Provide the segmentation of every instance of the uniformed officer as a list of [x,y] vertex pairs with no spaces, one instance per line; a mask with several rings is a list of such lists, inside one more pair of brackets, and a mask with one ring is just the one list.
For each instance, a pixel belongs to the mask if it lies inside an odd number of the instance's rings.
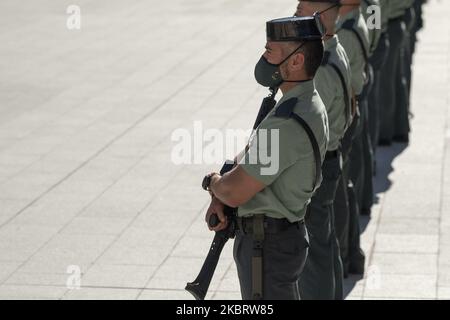
[[371,91],[369,94],[368,102],[369,108],[369,129],[373,152],[374,154],[374,169],[376,172],[376,165],[375,156],[379,138],[379,132],[380,102],[381,104],[380,96],[383,94],[380,89],[381,81],[381,75],[384,69],[388,56],[390,43],[387,31],[388,27],[388,0],[379,0],[380,11],[381,15],[381,29],[374,28],[372,32],[373,33],[379,32],[379,39],[375,49],[369,61],[373,68],[374,79]]
[[[300,298],[297,284],[306,259],[308,248],[308,239],[304,219],[308,205],[321,180],[321,166],[327,149],[329,133],[326,109],[315,87],[313,79],[322,60],[323,52],[322,31],[315,17],[288,17],[267,22],[267,38],[266,51],[255,68],[256,81],[267,87],[279,87],[284,95],[271,113],[264,119],[252,136],[247,151],[236,159],[237,164],[232,171],[221,176],[215,173],[209,175],[208,187],[212,195],[212,201],[207,213],[206,220],[213,214],[218,214],[221,223],[212,230],[218,231],[226,227],[227,220],[223,213],[224,204],[233,207],[239,207],[237,221],[238,227],[234,248],[234,256],[237,267],[243,299],[277,299],[288,300]],[[273,157],[270,166],[260,157],[269,154]]]
[[412,57],[413,59],[412,50],[412,41],[415,41],[414,31],[416,24],[417,18],[414,6],[414,0],[410,0],[410,5],[406,8],[404,17],[404,21],[406,26],[407,32],[406,39],[404,45],[402,49],[402,53],[405,71],[405,75],[407,83],[408,92],[410,92],[411,87],[412,69]]
[[390,48],[385,70],[382,74],[382,89],[383,95],[381,95],[380,132],[379,145],[391,145],[393,141],[404,142],[408,141],[409,128],[408,124],[397,130],[395,124],[399,123],[398,119],[405,116],[405,112],[408,108],[407,103],[408,94],[406,81],[403,64],[401,62],[401,51],[404,44],[406,33],[406,25],[403,19],[406,8],[411,4],[410,0],[388,0],[388,15],[389,19],[388,26],[388,30],[390,41]]
[[309,212],[306,218],[306,224],[310,237],[310,248],[307,261],[299,283],[299,289],[302,299],[309,299],[320,300],[343,299],[343,272],[339,249],[335,231],[333,202],[342,172],[342,157],[340,147],[340,142],[352,120],[351,99],[352,92],[351,85],[351,76],[348,58],[335,32],[335,26],[339,11],[339,0],[299,0],[296,16],[309,16],[318,11],[327,33],[324,38],[325,52],[324,59],[314,79],[317,89],[327,109],[330,131],[330,140],[323,167],[323,182],[312,199]]
[[425,0],[415,0],[414,3],[414,8],[416,16],[416,23],[413,32],[413,40],[411,43],[412,48],[411,49],[412,54],[414,54],[417,40],[417,32],[421,30],[423,27],[423,4],[427,1]]
[[371,134],[372,123],[377,121],[376,118],[378,113],[375,105],[376,101],[369,99],[373,96],[371,94],[374,89],[375,81],[375,69],[379,68],[378,61],[374,58],[374,54],[378,46],[381,36],[381,30],[376,23],[375,19],[382,18],[376,15],[380,7],[380,0],[363,0],[361,3],[361,10],[364,18],[368,25],[369,39],[369,48],[367,64],[368,77],[363,93],[363,104],[366,108],[365,117],[363,124],[362,138],[364,162],[364,175],[362,188],[359,201],[361,206],[360,213],[364,215],[370,215],[373,204],[374,197],[373,178],[374,174],[375,156]]
[[411,35],[415,22],[415,14],[413,6],[414,0],[404,0],[403,3],[404,14],[400,18],[405,26],[405,30],[403,42],[400,49],[399,56],[399,61],[397,73],[396,107],[395,113],[394,132],[393,141],[404,143],[409,143],[409,134],[410,130],[409,117],[411,74],[412,57],[411,52]]
[[[343,178],[348,180],[348,211],[342,206],[336,206],[336,227],[341,246],[345,272],[363,273],[365,257],[360,247],[360,241],[359,218],[364,180],[364,155],[363,130],[367,112],[367,106],[363,97],[363,92],[367,79],[367,62],[369,55],[369,36],[368,29],[360,8],[360,0],[342,0],[337,25],[337,34],[349,58],[352,75],[352,86],[359,108],[359,122],[356,116],[356,121],[346,133],[343,140],[344,168]],[[343,195],[338,193],[337,198],[345,199]]]

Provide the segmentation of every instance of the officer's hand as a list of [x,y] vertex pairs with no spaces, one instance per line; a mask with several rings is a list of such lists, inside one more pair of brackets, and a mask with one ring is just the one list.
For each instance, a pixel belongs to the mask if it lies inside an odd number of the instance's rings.
[[[215,197],[212,197],[211,203],[207,211],[205,219],[206,222],[210,231],[214,231],[217,232],[226,229],[228,225],[227,217],[224,213],[224,204],[220,202],[220,200]],[[212,214],[216,214],[219,219],[220,223],[216,226],[212,228],[209,224],[209,221]]]

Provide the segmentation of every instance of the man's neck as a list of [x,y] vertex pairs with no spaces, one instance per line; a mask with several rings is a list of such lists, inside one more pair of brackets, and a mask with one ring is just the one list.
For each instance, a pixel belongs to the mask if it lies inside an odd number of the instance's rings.
[[[284,95],[292,89],[297,86],[303,84],[300,82],[285,82],[280,86],[280,90],[281,90],[283,95]],[[311,80],[313,79],[304,79],[300,81],[306,81]]]
[[326,33],[325,37],[324,35],[324,40],[328,40],[332,38],[335,34],[336,32],[336,28],[337,16],[336,19],[328,20],[323,20],[323,23],[325,27]]

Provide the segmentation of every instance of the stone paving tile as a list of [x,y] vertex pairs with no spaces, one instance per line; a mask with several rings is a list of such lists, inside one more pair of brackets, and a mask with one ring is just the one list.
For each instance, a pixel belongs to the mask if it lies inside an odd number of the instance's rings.
[[423,253],[436,254],[438,250],[439,243],[437,235],[421,235],[409,234],[405,235],[377,234],[375,246],[375,252],[396,253],[412,253],[419,254]]
[[83,276],[81,280],[83,286],[106,287],[112,287],[117,288],[121,287],[126,288],[144,288],[149,279],[153,276],[156,266],[117,265],[99,265],[97,264],[88,270]]
[[437,275],[437,264],[438,254],[418,254],[396,253],[375,253],[371,259],[371,266],[376,266],[382,274],[401,274],[405,275],[412,274],[418,274]]
[[[208,199],[198,185],[205,172],[216,170],[220,165],[173,165],[169,159],[173,145],[170,135],[177,128],[191,129],[195,120],[203,120],[206,128],[248,128],[266,91],[254,84],[253,67],[263,49],[262,38],[265,19],[292,14],[292,1],[282,0],[275,10],[269,0],[200,2],[193,6],[182,0],[175,0],[168,4],[162,3],[148,11],[149,3],[140,1],[100,3],[83,2],[83,12],[101,12],[96,19],[83,19],[83,33],[71,34],[63,27],[55,28],[47,12],[33,16],[27,25],[18,25],[13,14],[4,15],[8,33],[0,34],[7,59],[0,59],[0,67],[7,82],[2,83],[0,113],[0,269],[1,297],[51,298],[84,299],[192,299],[182,288],[198,272],[213,235],[206,229],[203,218]],[[449,122],[447,73],[442,71],[450,53],[432,36],[449,26],[438,21],[422,30],[415,60],[412,96],[412,131],[410,147],[380,148],[379,173],[376,187],[380,199],[362,236],[362,245],[367,255],[368,279],[346,281],[348,289],[355,283],[347,299],[374,298],[432,298],[438,284],[438,297],[445,296],[450,283],[449,262],[450,194],[450,175],[441,172],[450,162],[449,144],[439,137]],[[232,245],[228,245],[207,299],[239,299],[236,271],[232,258]],[[72,264],[80,265],[84,280],[93,287],[70,291],[65,290],[66,268]],[[429,4],[426,9],[427,20],[449,10],[450,6]],[[148,31],[161,23],[167,16],[176,17],[163,33]],[[48,9],[63,21],[64,10],[48,0]],[[126,286],[148,286],[145,290],[127,290]],[[422,295],[412,284],[423,282]],[[382,289],[373,288],[381,276]],[[110,28],[103,28],[112,19],[117,22]],[[445,187],[437,193],[441,178]],[[160,50],[154,50],[153,43],[158,43]],[[177,37],[164,36],[176,32]]]
[[39,226],[13,225],[8,225],[0,229],[0,261],[18,261],[22,262],[26,260],[42,245],[47,241],[55,231],[56,228]]
[[[188,292],[184,290],[163,290],[145,289],[147,290],[143,290],[139,296],[138,300],[194,300],[194,297]],[[211,296],[207,296],[208,298]]]
[[[194,280],[201,268],[204,258],[177,258],[173,257],[168,259],[155,274],[149,282],[146,288],[153,289],[184,289],[187,282]],[[231,263],[231,261],[226,259],[221,259],[220,263],[217,267],[216,272],[210,286],[211,290],[214,291],[220,283],[220,280],[223,276]]]
[[371,281],[367,281],[364,292],[364,298],[372,297],[379,298],[379,297],[386,298],[401,299],[405,298],[434,299],[436,298],[436,276],[430,275],[387,275],[381,274],[378,279]]
[[0,283],[3,283],[7,278],[13,274],[16,269],[20,266],[20,262],[6,262],[0,261]]
[[439,287],[438,290],[438,299],[445,300],[450,300],[450,287]]
[[2,225],[6,223],[12,219],[17,213],[19,211],[26,205],[28,204],[28,200],[22,200],[0,199],[0,225]]
[[46,273],[43,271],[39,270],[36,272],[24,272],[18,271],[11,275],[4,283],[6,285],[18,285],[23,286],[27,285],[40,286],[46,286],[65,287],[69,278],[70,274],[66,273]]
[[66,293],[63,298],[65,300],[135,300],[139,293],[139,289],[129,289],[107,288],[83,288],[83,287],[78,290],[71,290]]
[[[171,255],[178,257],[205,258],[209,250],[211,243],[213,239],[213,234],[211,233],[209,238],[199,237],[186,237],[180,240],[180,241],[173,251]],[[231,253],[233,245],[233,241],[232,240],[228,242],[226,247],[223,252],[223,257],[229,257]]]
[[79,196],[80,202],[67,199],[62,199],[52,202],[46,201],[51,199],[49,199],[31,205],[25,208],[21,209],[20,214],[16,214],[9,224],[18,227],[22,226],[35,227],[50,227],[56,230],[62,227],[75,216],[83,208],[84,204]]
[[47,243],[19,270],[23,272],[45,272],[52,273],[65,272],[70,265],[80,266],[82,271],[86,270],[106,249],[114,239],[114,236],[96,235],[57,235]]
[[67,289],[64,287],[37,286],[29,285],[25,286],[7,285],[2,285],[0,288],[0,299],[5,300],[51,300],[60,299],[64,294]]
[[394,297],[396,298],[388,297],[365,297],[361,300],[376,301],[417,301],[431,300],[435,300],[437,299],[425,298],[420,298],[402,297]]
[[437,233],[439,226],[439,220],[432,218],[425,219],[391,218],[386,218],[382,217],[378,227],[378,232],[382,234],[410,234],[429,235],[433,235]]
[[110,248],[99,258],[98,263],[103,264],[108,264],[121,265],[125,264],[134,265],[159,266],[167,257],[168,253],[172,247],[162,246],[157,247],[150,244],[131,245],[123,244],[115,244]]
[[119,235],[131,221],[130,219],[120,218],[109,218],[87,217],[77,217],[70,222],[62,231],[62,234],[80,235],[84,234],[91,235]]
[[213,300],[242,300],[241,293],[236,291],[237,292],[215,292],[213,296],[212,297]]
[[439,269],[438,284],[439,286],[448,287],[450,286],[450,271],[448,266],[444,269],[440,264]]
[[[217,291],[224,292],[231,292],[238,291],[240,292],[239,280],[237,276],[237,271],[235,263],[234,262],[230,264],[228,269],[220,280],[220,282],[217,288]],[[231,262],[232,257],[231,255],[230,260]]]
[[[389,197],[383,208],[383,216],[390,218],[407,218],[432,219],[436,219],[440,216],[439,198],[436,194],[432,195],[424,195],[424,190],[414,190],[406,191],[404,190],[398,191],[398,189],[393,189],[389,191]],[[410,194],[416,194],[414,193],[422,194],[417,200],[417,202],[407,201],[397,203],[398,199],[408,199]],[[427,184],[430,185],[434,185],[434,182]]]

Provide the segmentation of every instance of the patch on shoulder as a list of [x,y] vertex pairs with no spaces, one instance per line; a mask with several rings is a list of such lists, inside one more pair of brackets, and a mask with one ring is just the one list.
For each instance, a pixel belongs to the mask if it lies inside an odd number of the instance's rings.
[[347,30],[352,30],[356,21],[357,20],[351,19],[346,21],[342,24],[342,29]]
[[278,117],[285,118],[289,118],[291,115],[298,101],[298,98],[292,98],[288,100],[287,100],[280,105],[278,107],[275,113],[275,116]]
[[330,57],[331,53],[332,52],[326,51],[325,50],[321,65],[324,66],[328,64],[329,62]]

